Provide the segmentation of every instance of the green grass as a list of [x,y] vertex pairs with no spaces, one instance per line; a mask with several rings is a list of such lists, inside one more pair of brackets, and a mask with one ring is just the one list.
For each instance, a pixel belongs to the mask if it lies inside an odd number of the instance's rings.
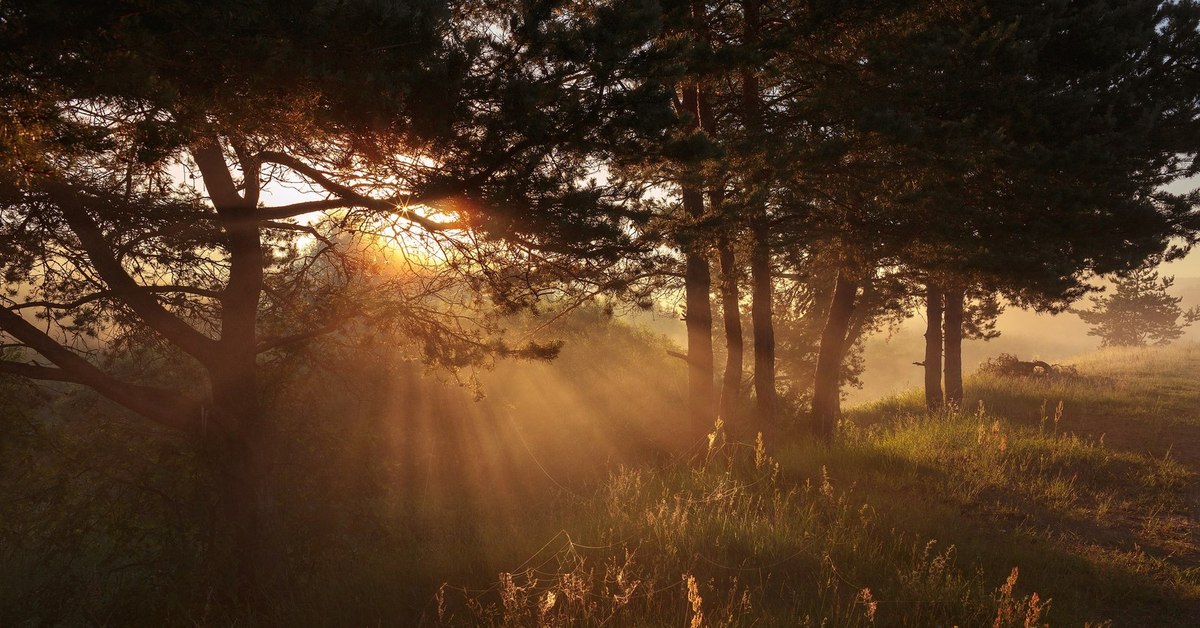
[[839,441],[828,448],[788,439],[762,447],[717,441],[704,456],[655,468],[623,469],[592,494],[562,497],[549,516],[562,531],[491,581],[447,583],[425,620],[449,624],[542,625],[688,625],[701,613],[705,625],[1104,625],[1184,626],[1200,607],[1200,574],[1190,512],[1195,503],[1196,428],[1200,427],[1200,382],[1189,376],[1200,368],[1200,349],[1189,347],[1104,352],[1078,360],[1079,377],[1043,380],[978,376],[969,381],[968,410],[926,417],[919,394],[908,394],[852,409]]

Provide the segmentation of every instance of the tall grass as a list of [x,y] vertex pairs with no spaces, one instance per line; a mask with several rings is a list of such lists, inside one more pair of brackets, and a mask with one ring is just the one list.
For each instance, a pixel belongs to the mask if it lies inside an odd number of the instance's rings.
[[[1080,376],[1055,380],[974,376],[969,408],[926,416],[921,397],[912,393],[854,409],[831,447],[785,437],[769,456],[765,444],[726,443],[719,425],[704,456],[655,468],[621,469],[591,494],[562,497],[555,519],[562,530],[518,563],[475,590],[444,584],[424,620],[445,625],[996,625],[1184,625],[1200,601],[1200,579],[1187,511],[1195,470],[1176,456],[1113,445],[1113,427],[1136,431],[1164,417],[1163,411],[1145,407],[1166,394],[1194,395],[1199,385],[1170,392],[1175,379],[1195,368],[1200,352],[1184,349],[1108,353],[1079,362]],[[1200,406],[1176,414],[1177,424],[1191,424]]]
[[435,614],[425,619],[444,625],[780,625],[976,625],[1021,626],[1028,617],[1036,622],[1049,607],[1042,597],[1020,591],[1015,570],[995,583],[978,570],[960,564],[957,547],[897,530],[851,487],[824,468],[820,476],[799,482],[790,479],[781,462],[768,455],[761,441],[754,446],[725,442],[719,425],[704,456],[653,471],[622,468],[594,495],[563,504],[565,528],[515,569],[501,573],[487,590],[475,591],[446,586],[439,590]]

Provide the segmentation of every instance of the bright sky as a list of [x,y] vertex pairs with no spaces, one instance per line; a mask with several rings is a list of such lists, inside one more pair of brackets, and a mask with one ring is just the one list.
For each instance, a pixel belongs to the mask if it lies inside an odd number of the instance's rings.
[[[1200,250],[1193,250],[1184,258],[1161,266],[1161,274],[1166,275],[1174,275],[1178,278],[1200,277]],[[1200,188],[1200,177],[1193,178],[1177,182],[1166,189],[1176,193],[1180,193],[1195,189]]]

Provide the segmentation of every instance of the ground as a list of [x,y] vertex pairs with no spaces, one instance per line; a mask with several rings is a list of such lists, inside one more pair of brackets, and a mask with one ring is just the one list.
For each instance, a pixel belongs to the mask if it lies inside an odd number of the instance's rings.
[[622,470],[598,488],[565,496],[552,508],[518,526],[519,536],[542,527],[560,532],[526,538],[530,551],[491,581],[449,582],[437,598],[441,621],[510,624],[687,624],[702,616],[703,625],[1057,625],[1184,626],[1200,615],[1200,557],[1195,520],[1200,508],[1200,378],[1200,346],[1103,351],[1073,361],[1079,374],[1048,378],[972,377],[964,410],[927,417],[918,391],[850,409],[840,441],[829,447],[808,444],[797,435],[762,444],[725,442],[719,429],[708,451],[663,465]]
[[144,422],[46,420],[99,409],[85,399],[55,394],[43,409],[36,398],[0,397],[0,403],[41,410],[8,427],[0,496],[0,625],[357,626],[361,625],[662,626],[1190,626],[1200,614],[1200,482],[1200,345],[1105,351],[1080,357],[1054,377],[971,376],[963,410],[927,415],[920,390],[851,408],[834,444],[813,444],[802,424],[763,439],[737,438],[736,418],[680,454],[681,408],[671,383],[683,381],[682,369],[644,337],[630,336],[609,362],[598,362],[585,349],[524,373],[499,369],[484,403],[452,385],[434,391],[415,372],[399,380],[339,379],[336,386],[306,385],[283,411],[301,429],[280,470],[279,511],[287,517],[274,537],[289,557],[265,608],[248,617],[211,594],[201,560],[203,494],[190,478],[188,450],[176,439],[145,431]]

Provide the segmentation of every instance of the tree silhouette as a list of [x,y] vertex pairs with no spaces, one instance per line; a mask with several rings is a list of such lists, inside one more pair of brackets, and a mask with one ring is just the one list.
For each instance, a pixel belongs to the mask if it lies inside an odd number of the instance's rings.
[[1200,306],[1185,311],[1179,306],[1183,298],[1173,296],[1168,292],[1174,282],[1174,276],[1160,277],[1158,272],[1150,268],[1143,268],[1118,277],[1112,295],[1091,297],[1093,307],[1088,310],[1073,310],[1081,319],[1093,328],[1087,333],[1101,338],[1101,347],[1144,346],[1148,344],[1165,345],[1181,337],[1186,327],[1200,318]]
[[[564,24],[539,7],[497,2],[463,17],[446,2],[359,2],[336,10],[324,2],[141,3],[113,0],[101,2],[13,2],[0,7],[0,93],[7,104],[0,123],[0,268],[6,292],[0,305],[1,374],[79,384],[204,446],[217,470],[223,522],[240,566],[231,588],[247,600],[260,596],[264,573],[273,568],[263,529],[270,517],[273,428],[266,413],[262,362],[347,324],[366,321],[402,329],[428,361],[455,367],[495,354],[547,355],[541,346],[509,347],[478,322],[537,302],[550,282],[581,286],[587,295],[623,288],[630,280],[595,273],[614,264],[641,268],[620,188],[593,184],[594,153],[655,128],[669,101],[653,83],[622,89],[639,56],[629,48],[643,30],[638,14],[607,8]],[[345,242],[372,231],[440,260],[439,276],[458,276],[451,286],[437,278],[427,291],[393,282],[376,284],[371,300],[336,293],[337,273],[363,266]],[[132,341],[151,345],[161,360],[123,371],[113,368],[103,349]],[[304,192],[299,199],[278,194],[289,187]]]

